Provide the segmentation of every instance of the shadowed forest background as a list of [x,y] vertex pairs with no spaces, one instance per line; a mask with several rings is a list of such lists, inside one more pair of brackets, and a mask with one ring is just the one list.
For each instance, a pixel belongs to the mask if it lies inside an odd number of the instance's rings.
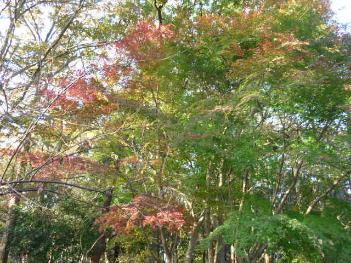
[[351,261],[351,38],[334,19],[328,0],[152,0],[1,0],[0,5],[0,263],[89,263],[284,263],[347,263]]

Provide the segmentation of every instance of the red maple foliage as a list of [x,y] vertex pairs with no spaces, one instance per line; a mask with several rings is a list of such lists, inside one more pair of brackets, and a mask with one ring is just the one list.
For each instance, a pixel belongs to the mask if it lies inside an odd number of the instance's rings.
[[[55,108],[72,108],[77,107],[80,105],[86,105],[93,102],[97,101],[101,99],[102,95],[101,91],[97,88],[98,86],[97,82],[92,78],[80,78],[70,84],[68,79],[60,79],[58,85],[59,89],[50,89],[46,87],[41,90],[41,94],[51,100],[56,99],[52,107]],[[63,93],[62,89],[66,89]]]
[[[100,174],[108,171],[109,167],[92,160],[76,155],[56,156],[51,156],[47,154],[41,152],[29,153],[24,152],[16,154],[16,159],[19,164],[23,164],[30,165],[32,169],[30,173],[33,179],[59,179],[64,178],[70,175],[74,175],[86,173],[91,173]],[[12,150],[4,149],[0,149],[1,156],[10,156],[15,152]]]
[[150,226],[154,229],[163,227],[173,232],[178,231],[186,224],[183,209],[178,205],[166,202],[166,201],[152,196],[144,195],[140,195],[135,197],[131,203],[112,207],[109,211],[98,218],[97,222],[100,226],[100,231],[104,231],[107,227],[111,227],[118,233],[128,234],[136,227],[143,227]]
[[116,48],[118,49],[122,48],[127,50],[130,56],[134,59],[138,61],[150,61],[159,59],[163,58],[164,54],[163,50],[166,42],[172,39],[174,35],[170,25],[162,25],[158,27],[146,21],[141,21],[133,28],[129,32],[125,38],[120,41],[116,42]]

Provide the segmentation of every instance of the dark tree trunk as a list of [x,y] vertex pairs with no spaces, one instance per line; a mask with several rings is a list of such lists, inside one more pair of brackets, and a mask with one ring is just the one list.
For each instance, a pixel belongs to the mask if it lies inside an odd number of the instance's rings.
[[196,243],[198,238],[198,233],[196,224],[195,226],[194,224],[193,229],[190,234],[190,238],[186,254],[186,258],[185,262],[188,263],[192,263],[193,261],[193,256],[195,248]]
[[265,244],[259,244],[261,245],[257,245],[256,249],[254,249],[254,250],[249,256],[249,261],[250,263],[254,263],[258,262],[264,253],[267,247],[267,245]]
[[216,257],[215,260],[216,263],[225,263],[225,246],[222,238],[219,238],[216,243],[216,247],[215,252],[216,250],[215,257]]
[[9,210],[8,217],[6,223],[4,232],[1,239],[0,247],[0,251],[1,263],[7,263],[8,261],[9,251],[10,247],[9,246],[11,241],[12,235],[12,230],[16,220],[14,210],[15,206],[19,203],[19,197],[18,195],[14,195],[10,197],[9,206]]
[[[95,244],[92,249],[91,258],[91,262],[94,263],[100,263],[101,261],[101,259],[105,252],[106,248],[106,236],[104,232],[99,238]],[[103,206],[102,212],[104,213],[108,212],[112,201],[112,190],[108,190],[110,191],[106,191],[105,196],[105,200]]]

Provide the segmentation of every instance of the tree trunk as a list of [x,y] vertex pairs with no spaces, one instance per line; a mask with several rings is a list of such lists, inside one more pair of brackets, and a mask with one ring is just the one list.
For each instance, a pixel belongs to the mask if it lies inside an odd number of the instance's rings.
[[[100,263],[101,261],[101,259],[105,252],[106,248],[106,235],[103,233],[98,239],[96,243],[94,245],[92,249],[91,260],[92,263]],[[108,190],[110,191],[106,191],[105,196],[105,200],[103,206],[102,212],[104,213],[108,212],[112,201],[112,190]]]
[[234,244],[230,246],[230,262],[233,263],[243,263],[243,260],[240,258],[238,256],[236,252],[236,244],[235,246]]
[[166,263],[172,263],[172,255],[171,255],[168,253],[166,253]]
[[211,244],[209,248],[208,249],[208,263],[215,263],[214,260],[214,252],[213,248],[212,244],[213,245],[211,241]]
[[268,253],[265,253],[264,256],[264,262],[266,263],[270,263],[271,262],[270,257]]
[[296,185],[299,179],[300,172],[302,168],[303,164],[303,161],[299,161],[297,164],[296,168],[293,169],[293,179],[292,183],[288,189],[287,189],[282,198],[276,210],[277,213],[279,213],[282,211],[285,204]]
[[257,263],[262,256],[264,254],[267,247],[267,245],[265,244],[259,244],[261,245],[257,245],[257,246],[249,256],[249,262],[252,263]]
[[[225,263],[225,246],[224,242],[223,237],[219,237],[217,241],[216,242],[215,253],[215,257],[214,262],[219,263]],[[224,221],[222,213],[217,216],[217,225],[222,225]],[[222,180],[223,182],[223,179]]]
[[235,247],[236,246],[232,245],[230,247],[230,257],[231,263],[236,263],[236,258]]
[[219,238],[216,243],[215,252],[215,257],[214,262],[217,263],[225,263],[225,248],[224,243],[222,238]]
[[19,197],[18,195],[14,195],[10,197],[9,204],[9,209],[8,218],[6,222],[5,229],[3,235],[1,239],[0,247],[0,251],[1,263],[6,263],[8,262],[9,250],[9,246],[12,236],[12,230],[15,223],[16,218],[15,217],[14,208],[19,202]]
[[[205,237],[208,237],[211,231],[211,217],[210,210],[208,207],[207,210],[205,213],[205,221],[204,223]],[[207,250],[207,255],[208,263],[215,263],[214,261],[214,257],[213,242],[211,241]]]
[[190,235],[190,238],[186,254],[186,258],[185,262],[188,263],[192,263],[193,261],[193,256],[196,243],[198,238],[197,225],[194,225]]
[[164,234],[164,232],[162,228],[160,226],[160,235],[162,243],[164,253],[166,261],[166,263],[172,263],[173,259],[172,258],[172,251],[168,248],[166,238]]
[[334,190],[335,187],[341,182],[341,178],[340,178],[334,182],[322,195],[316,197],[311,203],[308,207],[305,213],[305,215],[308,215],[318,203],[319,202]]

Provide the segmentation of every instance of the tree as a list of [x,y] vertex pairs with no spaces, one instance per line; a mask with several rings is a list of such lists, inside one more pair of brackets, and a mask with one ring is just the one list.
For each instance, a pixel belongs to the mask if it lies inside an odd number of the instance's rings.
[[[349,35],[341,32],[333,21],[327,0],[267,1],[183,1],[179,3],[161,1],[85,2],[50,3],[58,18],[69,22],[57,22],[62,34],[59,40],[36,54],[41,66],[39,74],[24,65],[29,87],[19,106],[11,111],[14,119],[1,126],[17,146],[2,149],[3,178],[0,195],[16,194],[20,199],[3,234],[13,259],[48,261],[67,260],[101,262],[104,257],[111,261],[142,262],[348,262],[350,241],[350,61]],[[55,242],[65,248],[63,253],[57,251],[58,246],[45,246],[45,251],[36,251],[42,243],[26,233],[23,245],[16,250],[13,242],[17,242],[20,233],[44,232]],[[14,50],[33,56],[34,44]],[[10,85],[20,85],[14,80],[4,88],[5,94],[16,91]],[[63,213],[78,221],[77,225],[59,218]],[[3,7],[20,11],[18,4],[9,3]],[[50,216],[50,224],[41,225],[41,216]],[[55,234],[70,233],[70,240]],[[89,224],[80,225],[86,213]],[[76,238],[80,232],[89,233],[87,237]],[[64,209],[68,196],[70,209]],[[74,206],[80,209],[78,214],[71,210]],[[16,217],[23,217],[22,224]],[[83,206],[87,201],[91,207]],[[55,61],[52,66],[49,57]]]

